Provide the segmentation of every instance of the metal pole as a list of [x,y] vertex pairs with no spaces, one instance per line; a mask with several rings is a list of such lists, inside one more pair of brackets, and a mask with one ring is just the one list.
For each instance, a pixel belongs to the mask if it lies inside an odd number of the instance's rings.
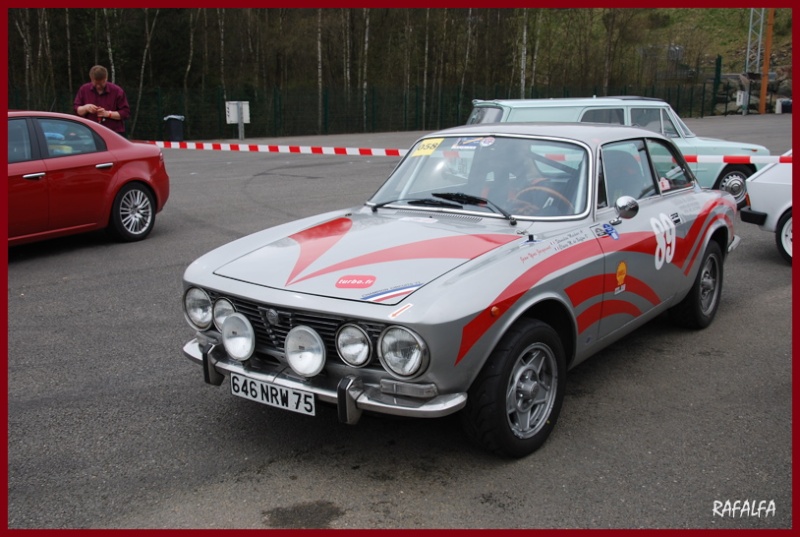
[[768,11],[767,32],[765,41],[764,56],[764,61],[762,67],[759,107],[759,114],[764,114],[766,110],[766,103],[767,89],[769,81],[769,73],[772,36],[774,21],[774,9],[769,7]]
[[[748,36],[748,48],[746,58],[745,75],[749,81],[745,90],[743,115],[747,115],[749,111],[750,92],[751,80],[750,72],[757,72],[760,70],[761,48],[763,25],[764,8],[758,9],[752,8],[750,15],[750,26]],[[753,38],[755,37],[757,44],[757,51],[753,53]],[[751,69],[751,58],[755,60],[755,69]],[[756,34],[756,25],[758,29]]]
[[244,140],[244,131],[243,110],[243,106],[242,101],[237,101],[237,107],[238,129],[238,138],[240,141]]

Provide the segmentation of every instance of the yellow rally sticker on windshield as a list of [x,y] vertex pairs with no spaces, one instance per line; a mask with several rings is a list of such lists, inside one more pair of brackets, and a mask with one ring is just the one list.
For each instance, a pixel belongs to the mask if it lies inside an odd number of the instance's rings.
[[422,141],[414,152],[413,151],[412,157],[423,156],[428,156],[432,154],[439,146],[442,142],[444,138],[439,138],[435,139],[427,139]]

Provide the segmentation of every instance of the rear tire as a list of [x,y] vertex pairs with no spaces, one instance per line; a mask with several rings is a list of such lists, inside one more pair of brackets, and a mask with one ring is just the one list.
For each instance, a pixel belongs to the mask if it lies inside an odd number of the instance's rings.
[[566,358],[560,338],[553,328],[538,320],[521,320],[509,329],[488,359],[469,391],[466,407],[461,415],[465,430],[472,440],[483,448],[500,455],[514,457],[522,457],[531,454],[543,444],[554,428],[563,402],[566,379]]
[[689,293],[682,302],[670,309],[671,318],[678,324],[689,328],[702,329],[710,325],[717,311],[721,297],[723,278],[723,258],[721,249],[718,243],[712,240],[707,247],[694,283]]
[[775,234],[776,244],[780,253],[785,260],[790,264],[792,263],[792,216],[791,209],[781,216],[777,225]]
[[110,217],[109,230],[115,238],[123,242],[131,242],[145,239],[153,229],[155,218],[155,205],[153,196],[147,187],[139,183],[129,183],[118,192],[113,204]]

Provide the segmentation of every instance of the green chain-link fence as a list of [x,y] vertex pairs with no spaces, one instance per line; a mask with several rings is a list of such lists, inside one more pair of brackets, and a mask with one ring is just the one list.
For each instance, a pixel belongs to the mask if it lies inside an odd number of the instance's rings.
[[[156,89],[143,92],[140,99],[137,91],[126,88],[132,111],[127,127],[130,137],[142,140],[166,140],[166,115],[184,115],[183,132],[185,140],[238,139],[238,125],[226,123],[225,101],[245,101],[249,103],[250,123],[245,125],[245,136],[249,138],[351,133],[432,130],[463,124],[469,115],[473,98],[489,99],[519,97],[499,87],[448,88],[429,91],[426,100],[420,87],[406,92],[394,89],[370,88],[364,95],[325,89],[321,97],[316,89],[269,90],[229,89],[225,98],[221,88],[186,93],[176,89]],[[704,83],[662,86],[611,88],[608,95],[636,95],[665,99],[681,117],[700,117],[736,111],[729,109],[729,104],[739,87],[738,82],[709,80]],[[601,94],[601,88],[532,88],[527,98],[583,97]],[[74,92],[61,91],[47,109],[71,114]],[[18,88],[9,88],[9,109],[25,109],[25,100]]]

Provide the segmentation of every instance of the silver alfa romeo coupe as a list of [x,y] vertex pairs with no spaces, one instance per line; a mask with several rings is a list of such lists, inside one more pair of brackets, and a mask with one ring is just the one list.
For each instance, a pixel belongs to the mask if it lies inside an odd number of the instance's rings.
[[659,134],[631,126],[541,124],[481,124],[444,130],[424,136],[411,147],[383,185],[365,204],[291,222],[241,238],[201,256],[184,273],[184,313],[195,335],[183,348],[185,356],[202,367],[205,382],[219,386],[227,376],[232,395],[313,417],[319,405],[335,405],[341,422],[355,424],[363,413],[434,418],[460,412],[467,435],[491,452],[513,457],[527,456],[541,446],[554,428],[563,402],[568,370],[665,311],[687,328],[706,328],[720,305],[725,257],[739,243],[733,229],[738,204],[729,193],[701,188],[674,143]]

